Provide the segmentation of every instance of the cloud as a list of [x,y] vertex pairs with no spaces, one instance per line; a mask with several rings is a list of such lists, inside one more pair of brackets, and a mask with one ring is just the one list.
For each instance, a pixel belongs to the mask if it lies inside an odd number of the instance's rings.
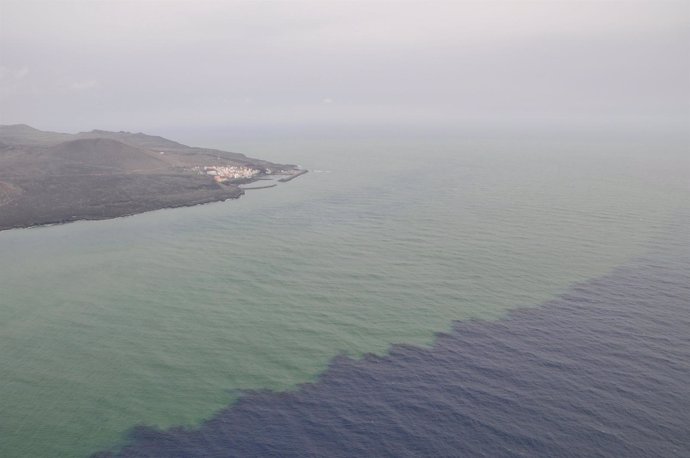
[[601,116],[688,116],[690,67],[690,4],[686,1],[431,1],[328,1],[234,2],[171,0],[150,2],[73,0],[68,2],[0,0],[4,14],[0,24],[0,94],[3,98],[2,116],[55,129],[82,130],[95,127],[131,130],[181,122],[203,126],[237,120],[265,124],[287,122],[301,123],[396,122],[402,117],[431,122],[507,116],[558,119]]
[[16,67],[0,66],[0,81],[4,82],[8,81],[15,82],[24,79],[29,73],[29,68],[26,66]]
[[99,83],[95,80],[83,80],[74,82],[70,85],[70,89],[74,91],[85,91],[93,89],[98,87]]
[[3,102],[3,104],[20,94],[29,86],[26,81],[29,74],[29,66],[0,66],[0,98]]

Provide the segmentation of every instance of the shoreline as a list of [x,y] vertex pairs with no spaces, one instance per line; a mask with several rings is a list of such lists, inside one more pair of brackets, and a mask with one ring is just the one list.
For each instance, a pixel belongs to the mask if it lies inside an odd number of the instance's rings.
[[[220,198],[214,198],[206,200],[203,199],[196,202],[182,202],[133,212],[109,215],[107,216],[91,215],[70,219],[56,220],[27,225],[5,226],[0,226],[0,232],[21,229],[37,229],[46,227],[66,225],[72,223],[90,221],[102,221],[114,219],[130,217],[160,210],[176,209],[204,205],[238,199],[245,193],[242,192],[235,196],[228,196]],[[241,188],[237,188],[243,191],[245,191]]]
[[113,132],[98,130],[73,134],[42,131],[26,125],[0,125],[0,231],[54,225],[85,220],[102,220],[134,215],[160,209],[185,207],[237,198],[245,194],[244,185],[262,180],[286,182],[306,172],[297,165],[275,163],[233,152],[189,146],[161,137],[123,131]]
[[[227,192],[220,195],[211,195],[206,198],[199,198],[187,201],[170,202],[164,205],[152,205],[148,208],[133,211],[129,210],[118,211],[114,208],[110,209],[110,213],[104,215],[90,214],[74,215],[60,219],[51,219],[47,221],[34,223],[20,224],[9,226],[4,226],[0,225],[0,232],[19,229],[33,229],[45,227],[62,225],[82,221],[100,221],[128,217],[159,210],[185,208],[242,198],[246,190],[263,189],[278,187],[277,183],[265,186],[245,188],[241,187],[240,184],[248,184],[260,181],[267,181],[266,176],[261,176],[243,183],[231,183],[227,185],[219,185],[220,189]],[[275,180],[283,183],[288,182],[308,172],[306,169],[284,178]]]
[[240,188],[242,189],[246,191],[246,190],[250,190],[265,189],[272,188],[277,186],[277,184],[271,184],[273,185],[269,185],[256,187]]

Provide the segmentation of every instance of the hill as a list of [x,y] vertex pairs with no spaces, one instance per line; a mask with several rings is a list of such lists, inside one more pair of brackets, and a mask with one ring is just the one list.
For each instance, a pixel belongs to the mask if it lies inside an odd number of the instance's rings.
[[[238,185],[269,175],[284,173],[290,174],[300,172],[295,166],[273,163],[232,152],[188,146],[165,138],[142,133],[116,132],[97,130],[75,134],[42,131],[24,124],[14,125],[0,125],[0,230],[88,219],[103,219],[133,214],[168,207],[185,206],[240,197],[244,192]],[[215,170],[222,170],[227,175],[221,178]]]
[[141,172],[159,170],[169,168],[170,164],[160,159],[161,155],[109,138],[99,138],[82,138],[60,143],[47,149],[46,154],[50,155],[52,159],[60,159],[65,167],[69,167],[70,165],[103,169],[118,170],[122,172]]
[[62,133],[43,131],[34,128],[25,124],[18,124],[14,125],[0,125],[0,139],[3,143],[13,145],[52,145],[69,139],[71,135]]

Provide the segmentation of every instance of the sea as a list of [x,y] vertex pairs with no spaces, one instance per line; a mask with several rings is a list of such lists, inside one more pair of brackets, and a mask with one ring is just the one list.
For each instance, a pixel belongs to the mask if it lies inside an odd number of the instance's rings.
[[222,131],[194,143],[308,168],[310,173],[268,189],[250,190],[240,199],[185,208],[167,209],[121,218],[0,232],[0,457],[436,456],[484,456],[689,457],[690,449],[690,161],[687,136],[621,132],[427,134],[406,132],[298,132],[272,135],[224,135]]

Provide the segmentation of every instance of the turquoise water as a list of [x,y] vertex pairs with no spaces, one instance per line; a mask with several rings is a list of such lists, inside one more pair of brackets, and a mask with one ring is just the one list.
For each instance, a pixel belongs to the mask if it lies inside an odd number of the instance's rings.
[[124,443],[127,431],[135,425],[195,425],[237,398],[239,390],[261,388],[284,391],[318,376],[336,354],[384,353],[392,343],[431,344],[436,332],[449,330],[453,320],[501,318],[509,309],[540,304],[577,282],[602,274],[644,252],[647,242],[664,230],[675,209],[687,201],[687,160],[681,147],[653,140],[617,141],[479,141],[412,139],[407,141],[302,139],[295,141],[261,141],[220,144],[270,160],[300,163],[313,172],[272,189],[250,191],[240,200],[182,209],[164,210],[126,218],[0,233],[0,412],[0,456],[81,456]]

